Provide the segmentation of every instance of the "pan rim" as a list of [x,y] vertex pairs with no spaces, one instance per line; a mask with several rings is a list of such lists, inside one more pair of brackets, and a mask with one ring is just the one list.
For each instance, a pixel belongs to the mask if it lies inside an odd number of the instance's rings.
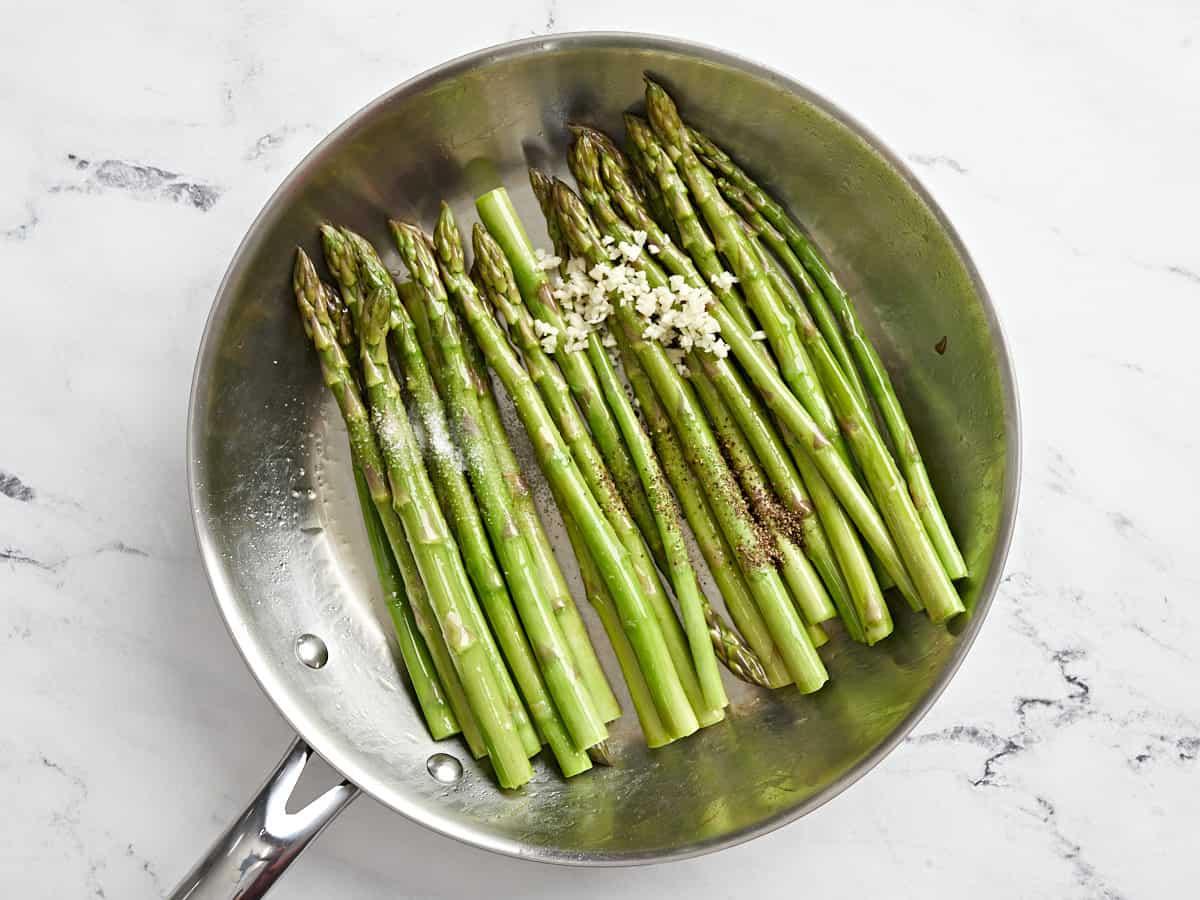
[[[1016,524],[1022,461],[1022,433],[1020,407],[1010,348],[993,301],[960,235],[916,174],[869,127],[799,81],[772,68],[711,45],[648,33],[611,31],[585,31],[519,39],[473,51],[426,70],[389,89],[353,113],[310,150],[274,190],[248,228],[222,277],[207,317],[195,361],[190,388],[186,442],[186,466],[193,527],[207,579],[228,632],[256,682],[291,728],[339,773],[388,808],[434,832],[484,850],[511,857],[569,866],[634,866],[689,859],[734,846],[769,833],[821,807],[857,782],[900,745],[934,705],[959,669],[978,636],[1002,579]],[[801,98],[851,130],[900,174],[943,230],[960,259],[981,302],[992,335],[1003,395],[1006,427],[1005,482],[991,569],[983,584],[971,619],[933,685],[886,739],[820,791],[795,806],[730,834],[665,850],[612,853],[570,853],[540,848],[533,850],[511,840],[466,829],[452,820],[431,817],[426,808],[385,800],[390,794],[367,768],[342,756],[299,706],[286,700],[286,691],[276,690],[270,672],[249,653],[250,631],[235,608],[233,587],[225,581],[225,570],[201,512],[199,459],[193,454],[199,435],[198,413],[213,357],[210,344],[228,312],[233,287],[264,225],[279,204],[341,138],[395,100],[472,69],[537,52],[564,48],[621,48],[682,54],[736,68]]]

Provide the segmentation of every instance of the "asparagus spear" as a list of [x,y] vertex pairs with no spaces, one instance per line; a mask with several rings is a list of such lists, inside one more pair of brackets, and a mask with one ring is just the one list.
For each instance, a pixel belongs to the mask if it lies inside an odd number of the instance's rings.
[[653,694],[639,665],[638,657],[623,627],[620,615],[592,557],[586,542],[573,518],[566,516],[563,521],[577,560],[585,594],[595,610],[609,639],[627,685],[647,746],[652,750],[674,742],[658,714]]
[[[732,366],[718,368],[706,359],[700,361],[706,375],[717,384],[737,423],[766,471],[775,490],[793,517],[797,517],[801,537],[808,545],[814,563],[820,571],[842,613],[851,604],[867,643],[873,644],[892,632],[892,621],[867,556],[840,508],[819,474],[809,470],[807,479],[802,478],[784,445],[785,439],[773,425],[762,403]],[[826,534],[812,527],[814,507],[825,514],[825,519],[832,527],[837,540],[833,545],[837,566],[825,546]],[[805,488],[806,483],[817,486],[810,497]],[[794,437],[785,431],[787,443],[795,443]],[[810,623],[821,621],[808,616]]]
[[[699,130],[688,127],[689,143],[699,159],[717,176],[718,187],[731,203],[743,198],[757,210],[766,213],[775,226],[785,232],[789,230],[799,233],[799,229],[782,208],[769,197],[726,153]],[[823,294],[811,298],[813,316],[819,323],[823,334],[848,377],[855,386],[855,393],[865,403],[866,393],[859,373],[833,312]],[[731,188],[743,192],[740,199],[731,193]],[[785,223],[792,226],[790,230],[784,227]]]
[[[717,618],[700,588],[688,554],[679,520],[679,512],[648,437],[644,431],[617,375],[610,358],[602,347],[588,354],[599,379],[605,398],[614,414],[632,454],[656,520],[659,534],[664,545],[668,571],[681,611],[694,665],[705,701],[712,710],[729,705],[720,678],[713,640],[724,649],[729,649],[719,633],[710,637],[709,623]],[[744,657],[752,654],[739,640],[735,648]],[[739,668],[747,668],[739,659]]]
[[[465,696],[452,666],[443,640],[437,640],[441,654],[445,654],[444,665],[432,656],[423,635],[437,631],[426,612],[420,614],[427,621],[417,625],[417,613],[403,585],[405,579],[389,545],[389,531],[403,541],[402,527],[391,508],[390,491],[384,499],[389,526],[385,526],[374,504],[370,488],[359,464],[352,460],[355,482],[373,559],[387,598],[390,613],[396,626],[399,647],[407,670],[420,669],[416,678],[410,676],[422,707],[432,706],[436,715],[448,717],[453,724],[451,734],[460,732],[453,710],[456,705],[472,720],[469,724],[474,744],[483,753],[482,737],[467,708]],[[321,288],[325,312],[332,327],[334,339],[345,355],[357,354],[358,340],[350,309],[334,289],[322,283]],[[298,250],[294,282],[302,292],[305,284],[317,278],[312,264],[302,250]],[[440,670],[448,670],[451,688],[442,689]],[[357,372],[350,372],[355,386],[361,397],[361,382]],[[421,588],[414,593],[425,593],[414,569],[410,577]],[[312,335],[307,318],[303,324],[311,340]],[[426,597],[420,605],[422,610],[429,609]],[[407,564],[412,564],[410,556],[405,556]]]
[[[367,477],[368,485],[413,607],[416,620],[472,754],[477,759],[488,755],[482,733],[469,706],[468,701],[420,575],[402,526],[392,507],[392,495],[383,474],[385,470],[360,396],[358,406],[362,408],[362,424],[354,417],[354,428],[349,427],[352,420],[347,407],[342,410],[352,436],[362,429],[360,443],[366,452],[373,452],[374,470],[382,474],[378,477]],[[359,288],[357,257],[344,235],[331,225],[323,224],[320,229],[326,261],[341,285],[343,300],[355,328],[361,315],[361,292]],[[356,335],[352,346],[343,346],[344,356],[356,358],[360,355]],[[346,336],[347,329],[342,327],[337,332]],[[361,443],[369,436],[370,444]],[[347,361],[345,370],[351,371]]]
[[[382,516],[381,499],[391,494],[392,505],[408,542],[389,532],[393,550],[410,547],[438,624],[502,787],[519,787],[533,775],[491,663],[471,623],[475,619],[467,608],[475,604],[455,549],[431,495],[428,480],[415,449],[415,442],[399,399],[399,390],[386,363],[387,299],[378,291],[361,305],[360,343],[362,350],[363,380],[371,407],[370,419],[358,396],[347,361],[332,334],[320,328],[320,311],[308,316],[328,384],[334,389],[351,435],[352,449]],[[375,423],[375,439],[367,422]]]
[[[721,528],[738,557],[743,573],[792,677],[802,692],[819,690],[828,677],[823,664],[815,652],[802,623],[762,545],[763,539],[753,522],[690,385],[682,379],[661,345],[643,339],[635,313],[630,307],[618,304],[614,311],[618,326],[618,343],[633,353],[653,384],[659,401],[667,412],[691,458],[692,469],[704,484]],[[605,259],[599,232],[579,198],[562,182],[556,184],[554,198],[560,226],[573,252],[593,264]]]
[[814,647],[819,648],[827,643],[829,639],[827,634],[820,624],[808,624],[806,628]]
[[[961,601],[943,569],[897,466],[844,380],[834,379],[829,392],[843,422],[842,431],[852,447],[903,557],[922,602],[934,621],[941,621],[964,610]],[[804,356],[796,338],[794,322],[775,296],[733,213],[717,192],[711,175],[691,150],[686,131],[668,94],[659,86],[647,80],[647,102],[652,124],[677,165],[681,165],[694,195],[702,192],[704,199],[696,198],[711,227],[725,233],[729,247],[727,251],[751,302],[774,345],[778,344],[783,380],[808,402],[815,398],[796,363]],[[832,443],[836,455],[837,443],[808,410],[808,420],[818,428],[825,443]],[[903,592],[907,581],[889,572]],[[782,358],[786,354],[793,364]]]
[[[541,313],[555,307],[544,271],[534,266],[512,266],[518,289],[535,315],[559,329],[560,341],[554,357],[586,420],[596,444],[603,453],[614,485],[630,515],[658,558],[662,557],[662,546],[655,527],[655,519],[635,465],[614,418],[604,401],[602,391],[586,354],[582,351],[565,351],[563,322],[547,320]],[[541,203],[549,190],[548,179],[536,170],[530,170],[531,186]],[[508,209],[502,209],[503,216],[486,217],[480,213],[489,229],[500,230],[500,223],[508,223],[516,215],[508,216]],[[532,260],[532,250],[526,237],[519,247],[503,246],[503,253],[517,253]],[[561,235],[554,235],[556,227],[547,220],[547,226],[553,242],[561,243]]]
[[668,154],[647,122],[631,113],[625,116],[626,129],[634,145],[639,148],[640,154],[638,158],[648,177],[657,183],[664,199],[664,204],[679,234],[679,243],[692,259],[726,310],[749,331],[757,330],[757,325],[740,292],[719,278],[724,269],[718,257],[716,248],[698,217],[687,190]]
[[[478,482],[477,491],[486,509],[495,506],[496,517],[504,527],[493,530],[493,542],[502,547],[501,560],[513,554],[523,590],[535,601],[526,628],[546,667],[555,672],[550,688],[565,721],[582,713],[561,711],[564,704],[585,711],[597,732],[607,735],[585,684],[575,669],[561,626],[555,620],[548,596],[536,580],[527,544],[519,531],[507,489],[492,446],[482,438],[482,414],[457,319],[445,303],[445,293],[439,291],[435,272],[427,277],[433,288],[428,291],[430,319],[443,362],[451,377],[453,405],[458,415],[469,468]],[[465,272],[461,237],[449,207],[443,204],[433,240],[443,281],[451,294],[475,293],[475,287]],[[577,735],[578,726],[568,724],[580,747],[589,747],[603,739],[587,741]],[[423,269],[427,264],[418,247],[414,260]]]
[[[754,652],[726,623],[721,615],[701,592],[700,597],[715,653],[724,665],[737,676],[752,683],[765,684],[762,666],[754,657]],[[543,210],[548,232],[556,255],[561,258],[560,269],[564,271],[569,252],[551,208],[552,179],[536,169],[530,169],[529,174],[532,188]],[[654,559],[661,568],[669,571],[670,567],[662,535],[641,517],[635,515],[638,525],[647,541]],[[561,331],[563,323],[554,302],[540,303],[543,294],[538,292],[538,302],[532,304],[534,311],[542,321]],[[637,493],[631,489],[621,490],[621,483],[618,479],[618,488],[632,511],[642,505]],[[612,142],[601,135],[609,152],[613,154],[624,171],[629,171],[629,165]],[[590,361],[597,352],[607,356],[598,341],[590,340],[586,353]],[[622,445],[617,448],[618,455],[627,448]],[[605,449],[605,442],[601,442],[601,449]],[[632,503],[626,498],[631,495],[633,499]]]
[[[705,642],[711,645],[700,653],[714,653],[734,674],[752,683],[765,684],[766,676],[752,649],[729,627],[696,586],[687,583],[689,573],[694,583],[695,575],[688,560],[678,557],[684,546],[673,547],[671,541],[677,536],[682,539],[676,510],[660,474],[655,476],[656,463],[649,442],[636,419],[605,350],[598,344],[588,350],[589,359],[605,397],[611,407],[629,447],[633,448],[633,457],[657,520],[663,515],[671,515],[673,520],[657,527],[666,545],[664,568],[681,580],[674,585],[682,607],[693,599],[698,602]],[[552,365],[540,347],[531,315],[523,306],[503,252],[487,232],[476,228],[477,261],[490,260],[491,287],[485,284],[485,295],[507,320],[521,350],[535,361],[535,368]],[[687,635],[689,642],[700,632],[694,619]],[[696,666],[703,684],[702,662],[697,661]],[[710,701],[716,709],[726,703]],[[620,408],[622,400],[627,409]]]
[[[403,589],[376,506],[377,492],[384,515],[391,515],[390,494],[382,477],[383,469],[356,381],[341,349],[340,332],[328,312],[337,298],[320,283],[313,264],[303,250],[298,250],[294,271],[293,285],[305,332],[318,350],[324,380],[336,397],[350,433],[356,485],[373,556],[394,624],[402,660],[431,734],[435,740],[459,733],[460,729],[454,710],[455,699],[461,700],[460,709],[465,709],[465,696],[455,697],[444,690],[434,662],[418,630],[417,617],[409,594]],[[371,472],[376,492],[371,490],[363,470]]]
[[[504,426],[484,358],[469,330],[465,328],[455,312],[449,310],[458,323],[468,365],[479,400],[483,433],[493,448],[499,469],[509,492],[519,528],[527,540],[535,568],[568,644],[572,660],[585,682],[603,721],[607,723],[620,717],[621,708],[600,665],[590,638],[563,576]],[[639,679],[641,674],[628,639],[620,632],[621,647],[614,641],[614,651],[624,674],[630,659]],[[614,759],[607,740],[588,748],[587,752],[593,763],[604,766],[614,766]],[[662,727],[643,679],[638,698],[647,703],[660,731]],[[609,621],[621,628],[608,598]],[[418,335],[423,342],[428,338],[429,353],[433,351],[432,339],[426,330],[424,339],[419,328]],[[473,271],[470,276],[478,294],[483,288]],[[660,746],[672,740],[664,735],[660,743],[649,746]],[[608,626],[602,614],[602,622],[607,630]]]
[[648,173],[649,169],[642,158],[642,151],[635,145],[631,145],[623,156],[610,139],[607,144],[614,149],[613,156],[619,160],[628,176],[634,180],[645,205],[655,222],[665,231],[672,241],[678,243],[680,235],[670,214],[664,197],[657,183]]
[[[755,513],[773,539],[777,563],[784,580],[807,625],[811,626],[834,617],[837,613],[830,601],[831,593],[800,548],[804,520],[811,517],[811,508],[807,514],[788,511],[783,507],[738,420],[708,374],[702,370],[691,379],[717,438]],[[845,586],[835,581],[839,595],[837,609],[841,608],[846,599],[840,595]],[[708,362],[693,354],[693,364],[698,368]],[[808,506],[806,496],[800,508]]]
[[463,563],[436,500],[400,398],[400,391],[389,366],[386,339],[391,312],[385,292],[374,290],[364,296],[363,325],[360,335],[363,351],[364,381],[393,491],[393,503],[402,522],[419,569],[476,716],[479,721],[500,786],[517,788],[533,777],[526,750],[500,683],[501,676],[486,652],[477,623],[482,622]]
[[[772,253],[777,267],[781,266],[803,293],[809,310],[816,321],[822,336],[843,372],[849,380],[856,397],[866,409],[869,405],[860,376],[831,311],[819,289],[781,233],[765,219],[746,193],[727,178],[717,176],[716,183],[721,194],[745,221],[749,229]],[[777,278],[769,272],[773,285],[777,285]],[[689,129],[689,136],[695,133],[693,129]]]
[[654,699],[655,706],[669,735],[677,739],[695,731],[699,726],[674,667],[657,620],[644,597],[629,554],[605,516],[570,453],[533,380],[509,344],[506,336],[487,308],[474,295],[464,293],[454,299],[492,369],[497,373],[513,400],[548,481],[556,492],[565,517],[574,517],[614,603]]
[[436,740],[459,733],[460,729],[434,669],[432,659],[419,633],[395,562],[361,470],[356,467],[354,471],[357,491],[372,554],[390,614],[396,629],[397,639],[404,667],[424,715],[432,736]]
[[[807,348],[819,379],[828,392],[842,390],[835,395],[843,401],[835,406],[836,411],[845,414],[852,421],[862,421],[868,427],[876,427],[868,406],[859,404],[858,412],[846,412],[845,404],[850,403],[846,388],[853,390],[853,384],[847,379],[828,345],[816,327],[795,286],[783,270],[779,262],[766,251],[759,242],[756,227],[747,222],[748,234],[752,235],[751,244],[758,256],[777,295],[793,314],[802,342]],[[861,567],[864,563],[860,545],[855,543],[856,557],[843,561],[843,566],[851,569],[849,576],[859,612],[868,614],[869,607],[875,603],[878,590],[894,586],[877,561],[873,564],[874,576],[870,577]],[[910,594],[907,598],[915,611],[923,608],[918,598]],[[861,483],[866,483],[860,471],[855,469]],[[759,224],[771,227],[759,217]],[[833,527],[843,527],[840,522]]]
[[[471,371],[480,407],[481,417],[510,497],[519,528],[525,538],[537,576],[567,642],[574,665],[587,686],[593,702],[603,721],[611,722],[620,716],[620,707],[604,673],[562,573],[517,459],[509,443],[484,360],[470,333],[460,328],[463,346]],[[436,358],[437,354],[419,288],[411,281],[400,286],[400,296],[414,323],[421,350],[427,359]],[[436,366],[433,371],[439,391],[445,390],[440,384],[441,368]]]
[[[883,361],[862,328],[850,298],[841,287],[816,248],[780,205],[770,198],[752,179],[712,142],[693,130],[688,133],[706,163],[724,175],[728,184],[744,192],[747,200],[780,232],[805,269],[815,280],[819,289],[805,293],[813,315],[838,359],[857,396],[865,407],[865,396],[859,376],[859,369],[880,411],[898,453],[909,490],[929,536],[949,577],[955,579],[967,576],[966,566],[941,509],[911,430]],[[855,367],[845,350],[847,341],[859,368]],[[839,321],[846,341],[836,327]]]
[[[891,490],[876,493],[881,499],[882,515],[858,483],[853,472],[835,451],[820,429],[773,368],[765,364],[752,345],[754,341],[719,305],[711,310],[723,337],[764,400],[778,418],[785,433],[790,430],[802,451],[829,486],[862,535],[903,594],[921,598],[932,619],[938,623],[964,610],[961,601],[942,569],[930,544],[911,505],[904,494],[905,488],[892,463],[891,476],[885,463],[875,472],[880,483],[890,477]],[[913,578],[909,579],[908,566],[913,568]]]
[[[405,262],[423,292],[431,329],[440,353],[434,364],[439,366],[454,427],[480,509],[538,665],[519,679],[534,719],[568,776],[591,767],[583,750],[603,740],[607,734],[584,685],[575,670],[560,629],[534,575],[527,548],[513,518],[507,488],[501,477],[490,444],[482,439],[478,400],[453,319],[447,315],[447,300],[437,266],[420,230],[412,226],[393,223],[393,230]],[[410,350],[416,345],[412,334],[407,339]]]
[[[573,165],[581,166],[580,175],[590,178],[598,195],[604,194],[604,187],[599,181],[598,167],[602,166],[621,182],[623,196],[622,211],[626,216],[637,215],[636,227],[647,231],[649,243],[662,248],[672,248],[671,240],[639,204],[648,201],[629,180],[633,167],[610,138],[602,132],[583,126],[572,126],[579,141],[595,143],[596,150],[587,157],[575,158]],[[762,663],[748,658],[755,650],[747,646],[701,593],[701,598],[717,655],[731,672],[752,683],[764,684],[759,675]],[[536,169],[530,169],[530,181],[542,210],[556,254],[565,262],[571,250],[565,244],[553,207],[553,179]],[[599,376],[604,366],[611,368],[611,362],[597,338],[591,335],[586,352]],[[534,313],[543,321],[561,331],[563,322],[556,306],[551,302],[546,304],[534,304]],[[670,565],[661,542],[650,541],[651,549],[660,568],[669,571]],[[719,555],[718,542],[714,540],[704,545],[715,555]],[[724,569],[723,574],[740,578],[736,570]],[[756,614],[751,604],[740,607],[743,613],[748,610]],[[709,516],[710,535],[717,531]],[[700,520],[693,528],[704,528],[704,523]],[[743,583],[739,594],[744,596],[746,591]],[[702,514],[697,507],[695,516],[699,519]],[[768,637],[763,649],[771,645]],[[725,586],[718,581],[718,585],[724,592]],[[731,584],[730,591],[738,591]]]
[[775,296],[762,265],[743,230],[739,218],[717,191],[713,177],[690,149],[685,130],[672,101],[660,86],[647,79],[646,98],[651,124],[670,158],[682,175],[699,210],[714,235],[717,246],[738,279],[745,297],[766,334],[783,378],[843,458],[850,463],[850,455],[829,402],[820,387],[804,349],[799,342],[794,321]]
[[[628,134],[641,152],[636,160],[641,171],[660,185],[668,213],[676,222],[682,244],[711,283],[723,271],[715,247],[700,222],[683,183],[669,157],[648,123],[637,116],[627,114],[625,118]],[[798,454],[794,439],[785,430],[784,435],[789,444],[805,482],[810,488],[822,528],[829,533],[828,544],[834,548],[843,564],[855,567],[862,552],[861,545],[844,512],[815,468]],[[822,575],[840,609],[848,609],[849,598],[839,591],[845,582],[836,571],[838,566],[821,548],[827,545],[823,540],[806,542],[805,548]],[[714,289],[727,312],[748,331],[754,331],[757,326],[742,297],[733,287],[721,292],[719,284],[714,284]],[[871,596],[893,582],[877,578],[848,579],[860,606],[867,605]],[[762,344],[757,342],[753,345],[762,352]]]
[[688,467],[683,450],[666,415],[655,401],[652,386],[634,356],[623,354],[624,369],[638,402],[656,453],[678,498],[715,581],[737,626],[761,662],[765,680],[739,676],[771,688],[781,687],[791,682],[785,665],[755,604],[732,549],[718,526],[708,500],[695,476]]
[[[740,424],[730,424],[730,430],[745,429],[760,442],[751,441],[759,454],[775,454],[764,459],[776,491],[803,525],[805,547],[814,564],[820,570],[831,593],[835,593],[839,608],[845,609],[853,602],[865,609],[875,609],[882,605],[881,594],[861,547],[838,504],[823,502],[821,509],[838,539],[836,548],[843,565],[855,566],[852,598],[821,526],[813,516],[803,489],[782,447],[771,431],[762,429],[766,420],[757,401],[749,395],[733,367],[706,356],[693,355],[693,370],[715,381],[738,416]],[[630,189],[621,169],[611,158],[601,142],[587,143],[592,132],[581,136],[572,155],[576,177],[588,183],[590,196],[603,196],[606,187],[630,224],[646,230],[652,242],[663,238]],[[794,544],[785,536],[781,547],[785,578],[795,591],[802,589],[805,616],[811,624],[834,615],[824,590],[813,590],[807,567]],[[699,232],[691,242],[703,257],[711,244],[699,223],[669,158],[656,161],[666,189],[675,197],[673,204],[690,223],[683,230]],[[699,288],[705,285],[689,257],[670,246],[661,251],[659,259],[673,272]],[[641,134],[640,140],[654,154],[665,156],[652,134]],[[606,185],[596,184],[596,169],[604,170]],[[648,126],[634,119],[630,127],[648,132]],[[619,228],[613,229],[614,238],[629,239]],[[708,251],[709,267],[716,266],[715,252]],[[740,298],[727,303],[726,308],[740,308]],[[822,501],[833,496],[826,491],[818,491]],[[722,285],[714,271],[712,278],[718,288]],[[890,632],[890,628],[874,635],[876,639]],[[881,626],[878,614],[871,619]]]
[[[672,662],[701,726],[711,725],[724,717],[722,706],[709,706],[694,666],[686,638],[655,569],[642,534],[608,475],[605,457],[597,447],[571,399],[570,389],[557,366],[546,356],[529,321],[526,327],[513,329],[527,366],[538,376],[534,379],[592,492],[630,555],[640,585],[661,627]],[[504,188],[487,193],[476,202],[490,233],[479,227],[475,233],[476,260],[493,296],[502,302],[501,312],[512,326],[529,314],[519,299],[543,312],[552,301],[543,271],[533,263],[533,250]],[[515,270],[526,271],[526,291],[520,292]],[[596,376],[585,356],[581,361],[593,383]],[[652,536],[658,538],[658,531],[652,520]],[[605,352],[596,340],[596,349]]]
[[672,241],[647,209],[644,198],[633,182],[621,159],[613,154],[611,141],[601,131],[580,129],[568,155],[569,168],[581,188],[580,194],[592,211],[594,220],[612,222],[604,212],[605,207],[614,207],[631,229],[646,231],[646,245],[657,249],[650,251],[665,268],[688,279],[693,284],[705,287],[705,282],[687,253]]
[[[507,667],[511,667],[523,689],[534,692],[525,699],[531,704],[538,702],[535,660],[520,625],[458,456],[450,439],[446,415],[422,354],[412,337],[413,326],[399,300],[395,285],[369,241],[343,228],[342,232],[358,261],[358,282],[364,307],[373,292],[381,295],[380,303],[388,307],[387,331],[397,334],[405,382],[425,436],[424,458],[435,474],[432,484],[443,514],[447,518],[464,566],[486,615],[471,623],[496,673],[497,682],[506,699],[526,752],[532,756],[540,750],[541,742]],[[467,612],[478,615],[478,606],[472,603]]]
[[[798,536],[802,528],[783,509],[748,441],[714,383],[704,372],[690,378],[702,405],[707,412],[710,423],[754,509],[774,540],[780,572],[806,623],[812,625],[832,618],[837,614],[825,586],[798,545]],[[695,353],[696,365],[703,365]]]

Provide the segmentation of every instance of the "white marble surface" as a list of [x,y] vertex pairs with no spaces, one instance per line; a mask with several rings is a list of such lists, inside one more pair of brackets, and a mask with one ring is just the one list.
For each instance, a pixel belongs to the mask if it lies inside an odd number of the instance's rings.
[[607,28],[653,31],[719,44],[795,75],[866,121],[913,165],[963,234],[999,306],[1019,366],[1026,434],[1022,516],[1005,584],[981,638],[948,692],[909,741],[857,787],[806,819],[749,845],[689,863],[640,870],[570,871],[505,860],[447,842],[361,799],[281,882],[279,896],[297,898],[510,897],[805,896],[1137,898],[1188,897],[1200,877],[1200,657],[1194,524],[1200,485],[1196,475],[1200,248],[1196,236],[1200,13],[1182,3],[1004,4],[733,4],[690,19],[696,3],[528,0],[407,11],[396,2],[26,3],[0,2],[0,267],[5,283],[0,372],[0,713],[0,884],[6,897],[159,897],[242,802],[286,744],[289,731],[245,671],[220,623],[196,555],[185,496],[183,424],[194,351],[214,289],[239,238],[274,186],[322,135],[370,98],[432,63],[489,43],[547,31]]

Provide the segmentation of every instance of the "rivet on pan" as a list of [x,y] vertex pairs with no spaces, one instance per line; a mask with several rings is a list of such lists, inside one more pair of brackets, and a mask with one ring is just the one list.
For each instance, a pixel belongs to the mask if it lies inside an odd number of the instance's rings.
[[296,655],[304,665],[314,669],[322,668],[328,661],[329,655],[328,648],[322,639],[312,634],[303,634],[296,641]]
[[446,753],[435,753],[427,759],[427,769],[434,779],[444,784],[451,784],[458,781],[462,776],[463,772],[462,763],[456,758]]

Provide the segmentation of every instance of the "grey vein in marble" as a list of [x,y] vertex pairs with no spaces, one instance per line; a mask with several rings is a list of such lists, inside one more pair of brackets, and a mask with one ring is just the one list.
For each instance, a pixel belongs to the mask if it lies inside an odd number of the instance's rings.
[[1200,274],[1188,268],[1178,265],[1169,265],[1164,268],[1167,273],[1181,277],[1189,281],[1200,284]]
[[22,502],[30,502],[36,497],[35,492],[33,488],[26,484],[16,475],[0,470],[0,494],[10,499]]
[[259,137],[246,153],[244,158],[249,161],[258,160],[283,143],[297,130],[293,127],[285,125],[275,130],[266,133]]
[[93,161],[69,153],[66,157],[74,168],[85,175],[83,181],[56,185],[51,192],[88,192],[105,189],[114,189],[145,197],[165,199],[186,204],[202,211],[210,210],[220,198],[221,190],[211,184],[185,179],[181,174],[154,166],[113,159]]
[[51,561],[37,559],[13,547],[0,548],[0,561],[6,561],[18,565],[27,565],[48,572],[56,572],[75,560],[86,557],[94,557],[110,553],[145,558],[150,558],[149,552],[141,548],[127,544],[120,540],[112,540],[84,552],[62,555]]
[[962,163],[950,156],[935,154],[909,154],[909,160],[917,165],[932,168],[945,168],[963,175],[968,174],[968,170]]
[[24,221],[17,225],[0,231],[0,238],[19,241],[27,239],[34,228],[38,225],[40,220],[37,213],[34,209],[29,208],[27,217]]
[[1053,838],[1057,854],[1070,865],[1077,885],[1088,892],[1087,896],[1107,900],[1125,900],[1126,895],[1112,887],[1099,872],[1094,864],[1084,857],[1081,845],[1064,834],[1058,822],[1058,814],[1055,805],[1047,798],[1038,794],[1034,799],[1037,805],[1037,810],[1030,813],[1045,826]]

